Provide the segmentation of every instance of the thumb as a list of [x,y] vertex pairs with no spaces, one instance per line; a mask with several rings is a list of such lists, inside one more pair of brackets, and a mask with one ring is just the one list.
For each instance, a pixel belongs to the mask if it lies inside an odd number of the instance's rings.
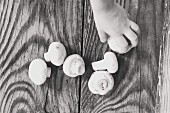
[[98,30],[98,34],[101,42],[103,42],[103,43],[107,41],[108,36],[104,31],[100,30]]

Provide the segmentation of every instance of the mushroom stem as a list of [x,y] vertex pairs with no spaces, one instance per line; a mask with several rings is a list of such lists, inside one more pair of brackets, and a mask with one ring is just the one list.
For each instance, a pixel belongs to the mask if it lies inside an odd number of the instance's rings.
[[105,90],[108,86],[108,81],[104,79],[102,79],[98,81],[97,84],[98,85],[97,88],[100,92],[101,91]]
[[103,70],[107,69],[108,65],[108,63],[107,65],[104,58],[103,60],[97,61],[92,63],[92,66],[94,70]]
[[83,74],[85,70],[83,65],[80,65],[75,68],[76,72],[76,74],[81,75]]
[[82,65],[80,66],[78,71],[80,75],[84,74],[85,70],[85,69],[84,65]]
[[50,55],[47,51],[45,54],[44,52],[44,57],[45,61],[50,62],[51,61],[50,56]]
[[95,94],[104,95],[106,94],[113,88],[114,84],[114,80],[112,76],[109,72],[105,71],[95,71],[91,76],[89,80],[88,85],[90,91]]
[[47,68],[47,77],[49,78],[51,75],[51,68]]
[[81,75],[85,72],[85,68],[83,64],[82,66],[82,62],[78,60],[79,61],[76,61],[75,65],[73,70],[75,74],[80,75]]

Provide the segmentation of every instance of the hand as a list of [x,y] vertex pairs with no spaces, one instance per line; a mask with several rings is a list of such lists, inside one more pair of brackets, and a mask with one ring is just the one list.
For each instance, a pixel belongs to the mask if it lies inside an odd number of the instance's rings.
[[[100,8],[93,8],[94,5],[95,3],[92,3],[94,18],[98,32],[101,42],[109,41],[108,42],[108,43],[111,49],[116,52],[121,53],[125,53],[131,49],[133,47],[137,46],[138,42],[138,39],[137,34],[141,33],[137,24],[133,22],[128,18],[128,14],[125,9],[124,9],[119,5],[117,3],[111,2],[110,5],[107,1],[107,4],[109,4],[107,8],[106,4],[102,8],[100,3]],[[96,1],[96,5],[98,2]],[[94,0],[90,0],[92,1]]]

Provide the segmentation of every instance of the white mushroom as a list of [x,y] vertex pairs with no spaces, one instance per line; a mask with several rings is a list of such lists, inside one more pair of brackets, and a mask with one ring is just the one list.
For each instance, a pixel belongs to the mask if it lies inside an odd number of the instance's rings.
[[41,59],[36,59],[32,61],[29,66],[29,70],[28,74],[30,79],[37,85],[40,85],[44,83],[45,82],[47,77],[50,77],[51,73],[51,68],[47,68],[47,66],[45,62]]
[[130,45],[129,46],[127,42],[125,43],[123,43],[123,42],[118,45],[118,44],[115,40],[115,38],[108,38],[108,41],[107,39],[109,47],[114,51],[118,53],[123,54],[127,52],[132,48],[135,46]]
[[88,84],[89,90],[94,94],[104,95],[106,94],[113,88],[114,84],[114,80],[112,76],[109,72],[105,71],[97,71],[93,73],[90,78]]
[[63,66],[63,70],[65,74],[71,77],[76,77],[76,76],[84,74],[85,70],[85,64],[83,59],[80,55],[76,54],[75,54],[68,56],[65,60]]
[[108,69],[106,70],[110,73],[115,73],[118,69],[118,63],[116,55],[112,52],[106,52],[104,55],[104,59],[99,61],[93,62],[92,65],[93,69],[96,70],[103,70]]
[[52,43],[51,43],[49,47],[48,52],[44,54],[44,57],[47,62],[50,62],[51,60],[51,63],[57,66],[58,66],[62,65],[66,57],[66,50],[63,44],[59,42],[54,42]]

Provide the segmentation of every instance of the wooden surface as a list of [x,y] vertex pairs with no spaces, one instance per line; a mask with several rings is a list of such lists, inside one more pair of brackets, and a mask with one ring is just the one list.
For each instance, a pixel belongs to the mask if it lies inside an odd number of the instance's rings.
[[[160,43],[162,39],[161,35],[162,31],[162,19],[163,21],[162,8],[163,2],[160,0],[134,0],[128,1],[128,0],[124,2],[120,1],[120,2],[128,11],[131,16],[131,19],[139,25],[141,29],[141,34],[139,37],[139,42],[138,47],[133,49],[125,55],[118,55],[119,65],[119,69],[117,73],[113,74],[115,81],[115,86],[111,92],[104,96],[100,96],[91,94],[88,89],[87,85],[88,79],[92,72],[91,68],[88,68],[84,76],[82,76],[81,91],[82,95],[81,96],[81,105],[80,103],[82,113],[142,113],[154,113],[156,109],[156,91],[158,80],[158,71],[159,55]],[[94,24],[91,10],[89,6],[90,5],[88,0],[86,0],[85,4],[84,29],[84,33],[83,42],[85,50],[84,49],[83,54],[86,60],[88,59],[90,62],[101,59],[103,57],[103,53],[107,50],[107,44],[103,45],[99,42],[98,38]],[[94,42],[94,45],[90,45],[89,42]]]
[[[107,95],[101,96],[92,94],[89,90],[87,84],[90,77],[93,71],[91,66],[91,62],[102,59],[105,52],[110,50],[106,43],[101,43],[97,33],[89,0],[0,0],[0,113],[169,113],[170,108],[169,85],[170,81],[169,76],[169,40],[170,36],[168,31],[170,19],[169,13],[170,5],[168,0],[117,0],[117,2],[129,12],[131,19],[139,25],[141,30],[141,34],[139,37],[139,42],[138,46],[127,53],[122,55],[117,54],[119,62],[119,69],[117,73],[113,74],[115,81],[115,86]],[[60,41],[65,45],[68,55],[76,53],[81,55],[84,59],[86,64],[86,72],[82,77],[71,78],[63,74],[62,67],[56,67],[49,63],[48,66],[52,67],[52,73],[50,78],[43,85],[39,86],[34,85],[28,77],[28,66],[31,61],[36,58],[43,58],[43,53],[47,51],[49,44],[55,41]]]
[[0,90],[1,94],[0,99],[0,113],[42,113],[48,112],[53,113],[61,112],[62,113],[74,113],[78,112],[79,94],[79,78],[70,78],[64,75],[61,67],[56,67],[50,64],[47,64],[52,67],[52,73],[50,78],[42,86],[38,86],[34,85],[28,77],[28,68],[29,64],[33,59],[38,58],[43,58],[43,53],[47,51],[49,44],[54,41],[61,41],[65,46],[67,50],[68,55],[75,53],[81,53],[82,31],[82,2],[79,0],[59,0],[55,1],[43,0],[1,0],[0,3],[0,64]]
[[166,0],[165,3],[164,16],[165,20],[163,26],[163,33],[162,31],[163,38],[163,42],[161,46],[160,58],[159,75],[158,92],[159,96],[160,96],[159,100],[160,106],[159,105],[160,109],[160,113],[169,113],[170,111],[170,2],[169,2]]

